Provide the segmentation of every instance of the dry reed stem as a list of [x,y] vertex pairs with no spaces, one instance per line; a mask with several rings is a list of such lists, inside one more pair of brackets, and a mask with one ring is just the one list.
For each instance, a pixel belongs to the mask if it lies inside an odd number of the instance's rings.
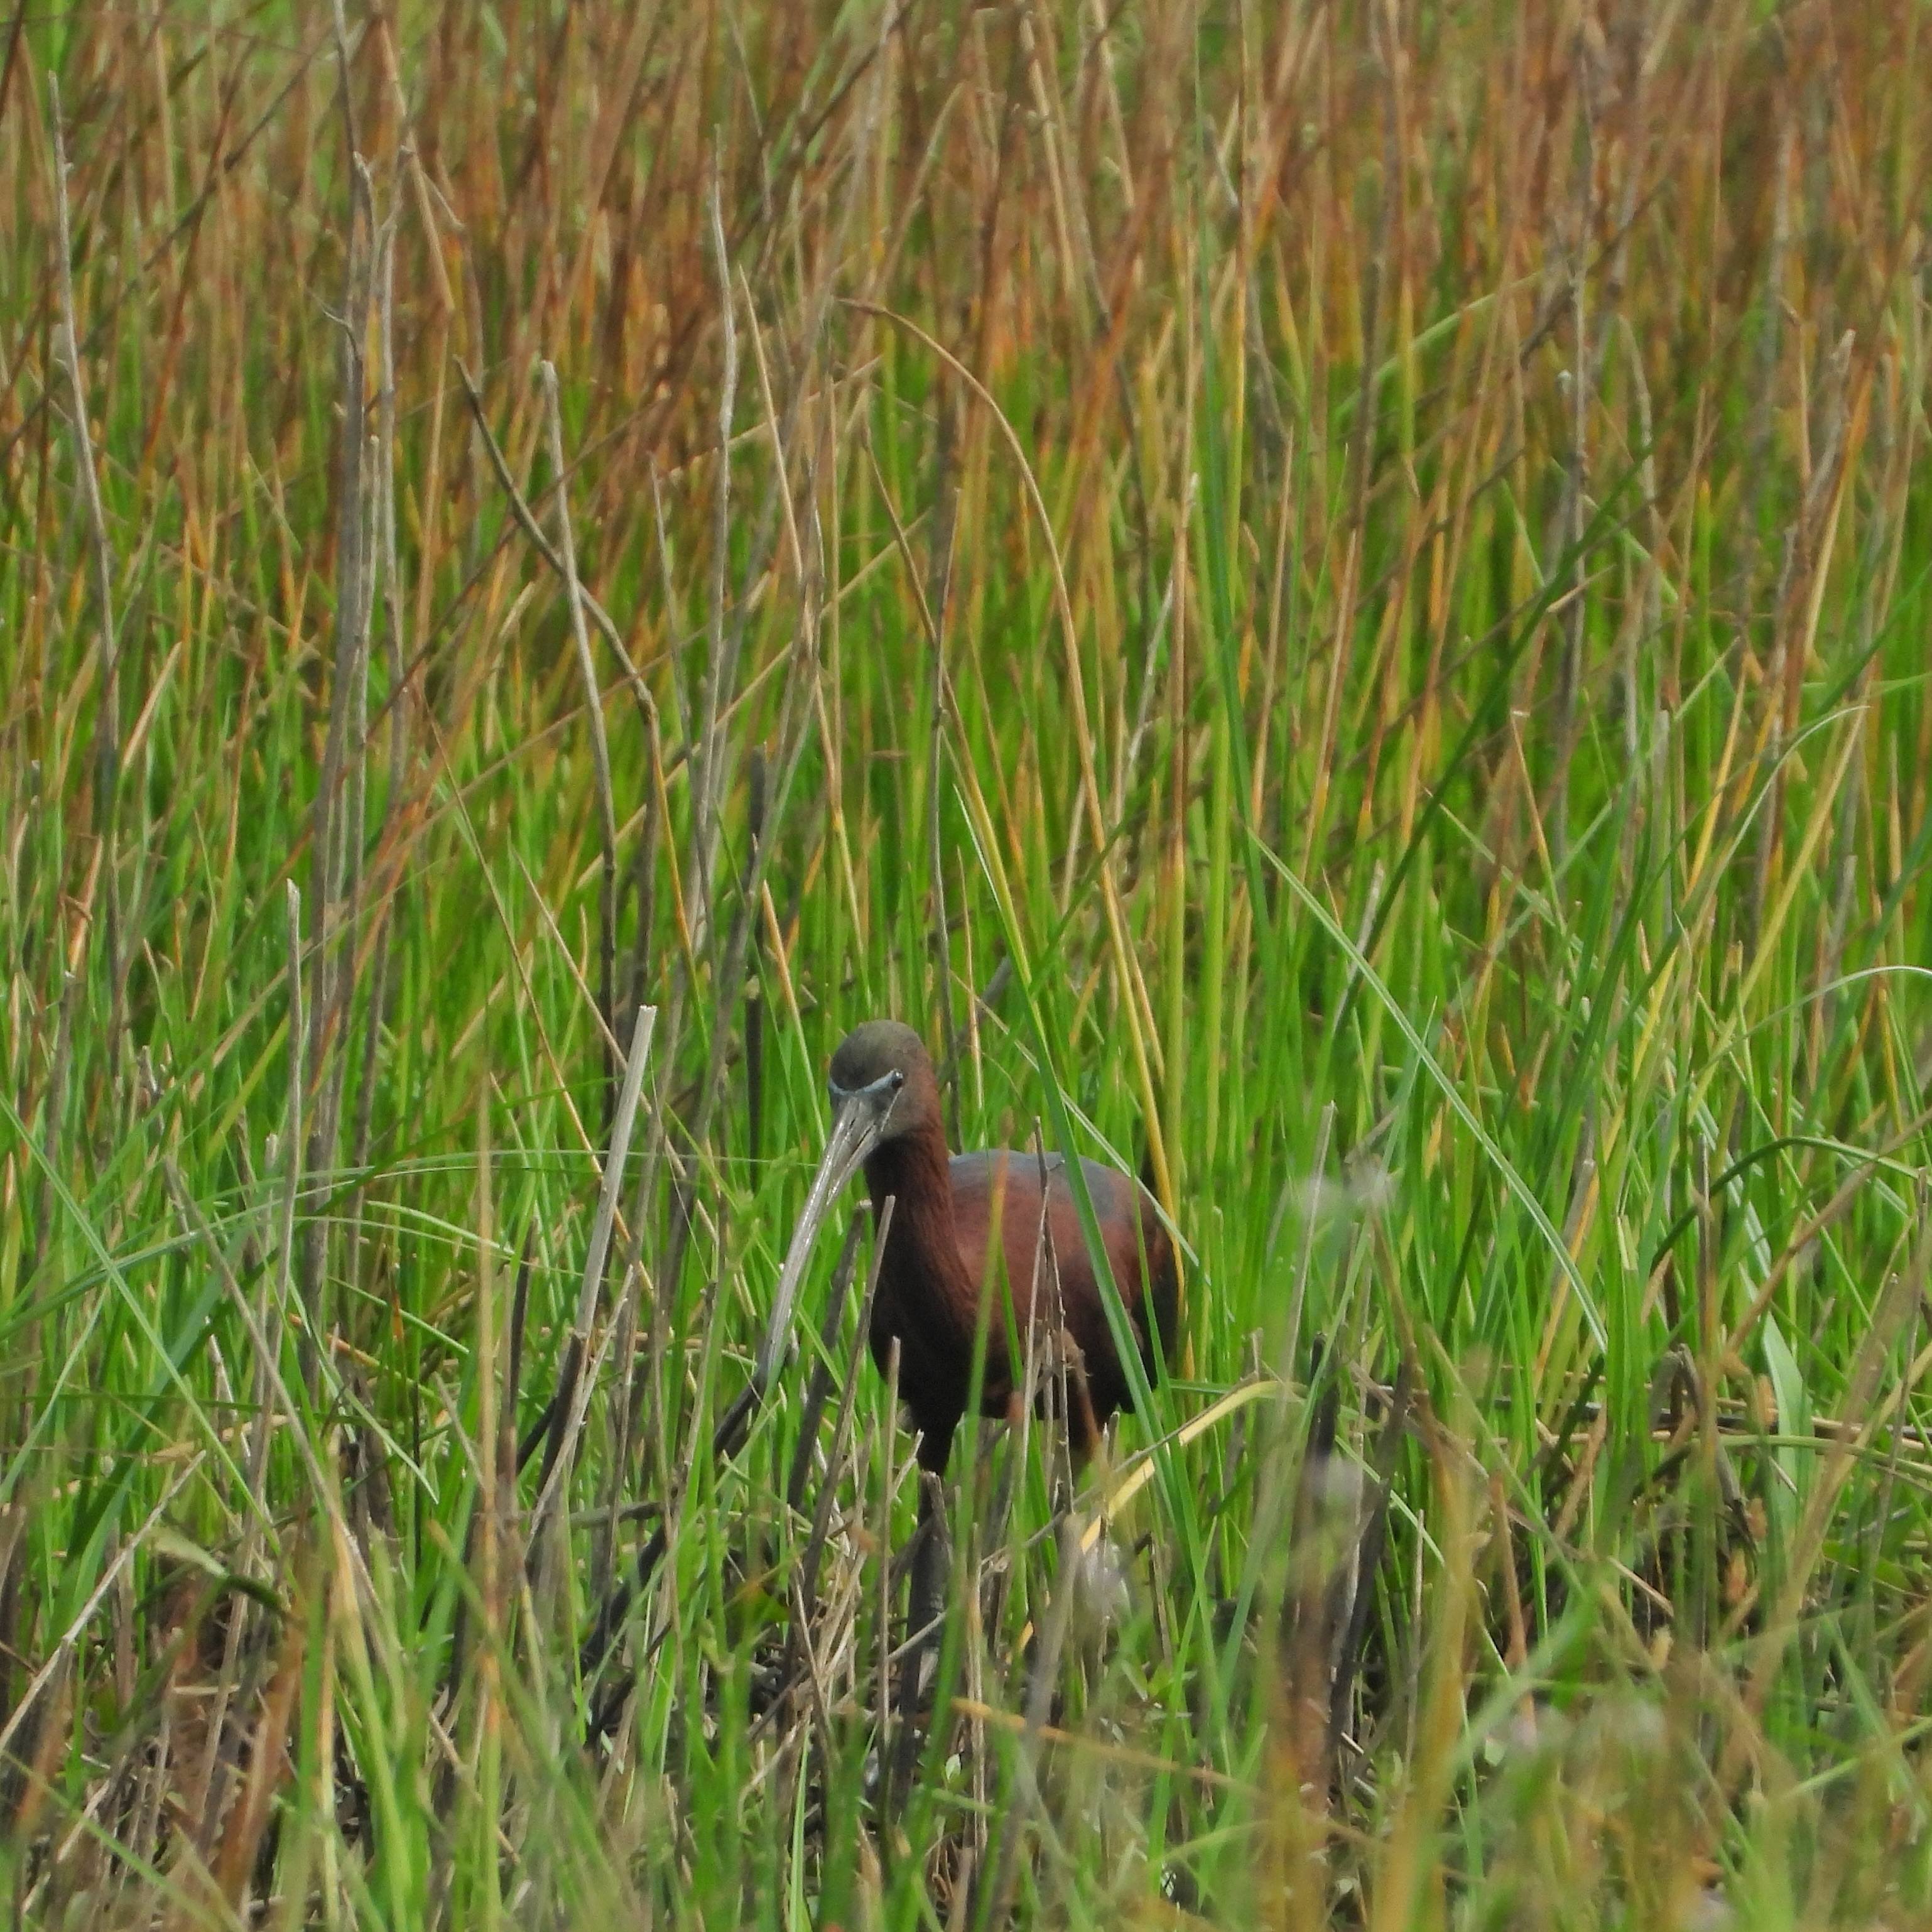
[[82,505],[87,522],[98,614],[100,687],[94,812],[96,833],[105,845],[105,952],[110,1001],[109,1060],[110,1071],[118,1066],[122,1012],[118,855],[115,812],[121,760],[118,678],[119,652],[115,622],[112,553],[100,490],[76,316],[63,119],[57,77],[48,76],[49,122],[53,147],[56,232],[60,312],[56,346],[68,376],[74,411],[72,428]]
[[[547,359],[539,364],[551,466],[556,484],[559,553],[579,670],[584,678],[592,754],[595,800],[599,818],[602,860],[598,934],[599,989],[597,1004],[607,1040],[617,1017],[614,1009],[617,907],[616,821],[602,700],[586,627],[584,602],[578,574],[563,454],[557,380],[554,365]],[[608,1116],[616,1083],[616,1055],[607,1047],[604,1060]]]

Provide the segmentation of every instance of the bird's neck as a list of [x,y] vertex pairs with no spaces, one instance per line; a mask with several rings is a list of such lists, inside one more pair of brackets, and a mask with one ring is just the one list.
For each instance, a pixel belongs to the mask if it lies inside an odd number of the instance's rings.
[[928,1275],[936,1274],[950,1286],[960,1266],[955,1233],[950,1163],[943,1128],[936,1121],[886,1143],[867,1159],[865,1171],[875,1218],[882,1214],[888,1197],[895,1203],[887,1239],[888,1264],[901,1258]]

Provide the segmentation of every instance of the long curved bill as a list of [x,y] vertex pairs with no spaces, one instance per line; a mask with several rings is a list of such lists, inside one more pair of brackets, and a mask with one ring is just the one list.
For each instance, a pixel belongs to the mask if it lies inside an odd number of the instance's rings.
[[832,1131],[788,1250],[771,1314],[754,1370],[755,1387],[762,1394],[789,1346],[790,1324],[796,1298],[811,1251],[833,1202],[878,1142],[902,1082],[896,1075],[851,1092],[832,1088],[834,1114]]

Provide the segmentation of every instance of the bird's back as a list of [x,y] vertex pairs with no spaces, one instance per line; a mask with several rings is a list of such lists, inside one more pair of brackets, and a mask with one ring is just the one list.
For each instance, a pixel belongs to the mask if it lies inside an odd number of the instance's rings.
[[[1046,1156],[1043,1244],[1042,1162],[1037,1154],[994,1149],[953,1156],[950,1162],[956,1235],[968,1275],[975,1285],[1008,1292],[1021,1335],[1031,1322],[1036,1295],[1041,1322],[1051,1320],[1057,1276],[1062,1322],[1081,1349],[1093,1408],[1099,1419],[1128,1404],[1131,1387],[1116,1352],[1063,1157]],[[1136,1330],[1138,1350],[1150,1379],[1154,1372],[1154,1348],[1171,1346],[1176,1310],[1177,1275],[1173,1249],[1151,1198],[1138,1183],[1109,1167],[1085,1160],[1080,1164],[1118,1292]],[[988,1230],[997,1225],[1006,1279],[987,1276]]]

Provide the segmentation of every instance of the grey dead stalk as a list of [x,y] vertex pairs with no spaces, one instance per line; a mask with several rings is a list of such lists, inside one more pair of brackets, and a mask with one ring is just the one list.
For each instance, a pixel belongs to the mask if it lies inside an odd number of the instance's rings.
[[574,1456],[596,1377],[584,1372],[644,1077],[658,1011],[654,1006],[641,1006],[637,1012],[622,1090],[618,1098],[580,1291],[552,1414],[551,1431],[530,1521],[531,1562],[540,1575],[549,1561],[544,1552],[548,1532],[558,1517],[556,1496]]
[[[310,857],[314,952],[308,1016],[308,1072],[315,1087],[305,1155],[310,1180],[326,1180],[333,1170],[349,1030],[338,1023],[354,991],[353,912],[344,895],[351,850],[359,850],[363,829],[351,806],[360,802],[359,788],[345,782],[350,763],[359,768],[364,748],[353,727],[366,712],[366,652],[370,609],[364,493],[366,427],[364,334],[370,311],[376,240],[371,177],[352,139],[350,202],[343,312],[340,317],[342,426],[337,508],[335,621],[329,722],[312,815]],[[300,1252],[299,1286],[304,1316],[303,1376],[313,1400],[318,1386],[318,1352],[326,1322],[322,1300],[329,1228],[326,1216],[315,1215],[305,1225]],[[332,1066],[323,1064],[332,1040],[336,1048]],[[339,46],[346,88],[347,52]]]

